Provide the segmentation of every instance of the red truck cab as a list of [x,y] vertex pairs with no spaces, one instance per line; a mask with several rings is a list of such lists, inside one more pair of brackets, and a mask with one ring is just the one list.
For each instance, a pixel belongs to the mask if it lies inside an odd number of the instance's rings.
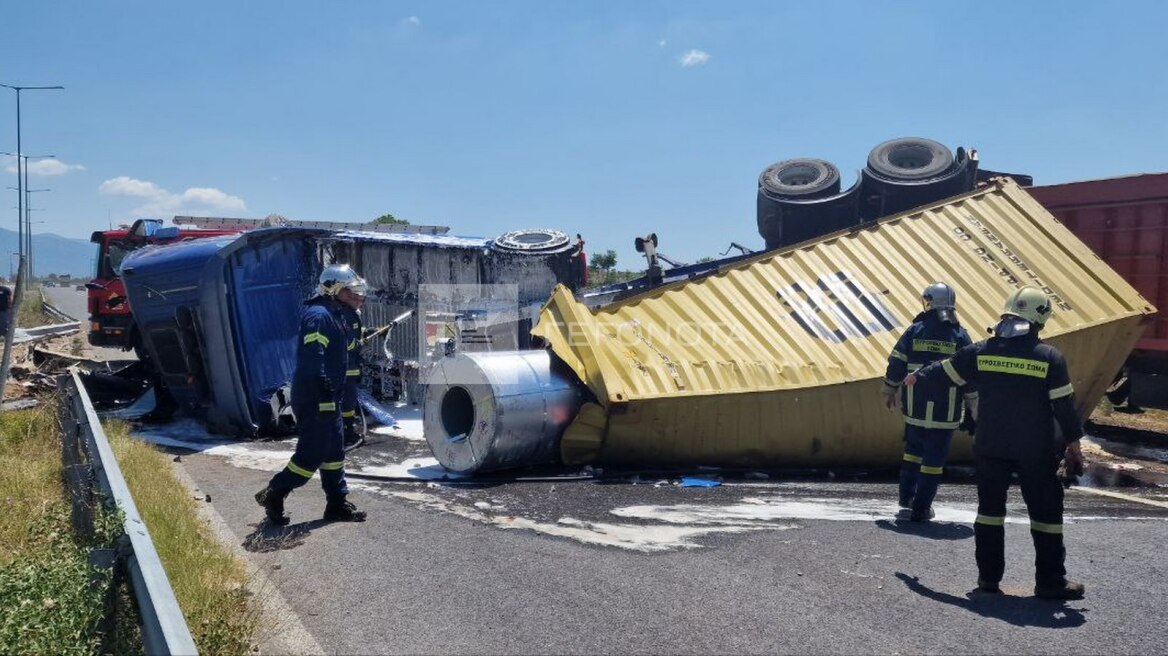
[[190,239],[236,234],[238,230],[183,229],[177,226],[165,227],[160,219],[139,219],[129,228],[93,232],[90,241],[98,245],[95,276],[86,286],[88,290],[87,303],[89,314],[88,340],[91,345],[129,350],[134,347],[134,327],[131,311],[119,273],[121,262],[128,253],[149,245],[164,244]]

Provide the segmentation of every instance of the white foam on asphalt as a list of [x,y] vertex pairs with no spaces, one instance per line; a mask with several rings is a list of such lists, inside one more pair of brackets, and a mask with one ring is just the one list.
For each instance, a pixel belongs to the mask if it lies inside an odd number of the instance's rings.
[[[788,497],[748,497],[729,505],[704,505],[692,504],[631,506],[613,509],[612,513],[618,516],[678,524],[707,525],[740,525],[749,526],[783,520],[871,521],[895,519],[901,510],[894,502],[862,499],[803,499],[793,500]],[[963,507],[934,504],[935,522],[972,524],[976,516],[976,508],[971,505]],[[1008,522],[1021,523],[1029,520],[1008,518]]]
[[[230,441],[210,435],[203,426],[191,419],[181,419],[163,426],[138,428],[131,435],[147,442],[161,446],[191,450],[202,454],[223,457],[234,467],[272,472],[281,470],[287,463],[294,452],[295,438],[277,441],[258,443]],[[350,461],[346,469],[349,473],[374,476],[423,480],[448,480],[460,478],[444,469],[435,458],[429,457],[408,458],[402,462],[379,465],[358,466]]]
[[424,441],[423,414],[421,406],[396,406],[390,410],[396,422],[396,426],[379,426],[369,429],[370,433],[405,439],[413,441]]
[[668,524],[643,525],[584,521],[564,516],[555,522],[543,522],[518,516],[491,514],[472,507],[455,504],[437,496],[423,492],[401,491],[363,484],[356,484],[360,488],[380,495],[405,499],[426,509],[440,511],[503,529],[517,529],[528,530],[551,536],[565,538],[592,545],[613,547],[648,553],[700,548],[697,538],[717,533],[742,533],[747,531],[792,529],[798,526],[779,524],[699,526],[688,526]]
[[[1168,449],[1157,448],[1125,443],[1092,436],[1082,438],[1087,442],[1095,444],[1105,451],[1123,456],[1168,463]],[[1138,465],[1129,465],[1129,467],[1139,468]]]

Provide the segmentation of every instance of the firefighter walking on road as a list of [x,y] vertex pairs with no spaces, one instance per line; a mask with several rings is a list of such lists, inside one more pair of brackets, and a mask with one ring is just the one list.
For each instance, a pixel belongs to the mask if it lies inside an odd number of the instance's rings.
[[1012,474],[1017,474],[1030,519],[1030,530],[1035,550],[1035,596],[1052,599],[1077,599],[1083,597],[1085,586],[1066,579],[1063,533],[1063,489],[1057,473],[1060,460],[1065,456],[1068,474],[1081,474],[1083,465],[1079,442],[1083,430],[1074,405],[1074,393],[1064,358],[1057,349],[1040,341],[1038,334],[1052,313],[1051,303],[1042,289],[1023,287],[1009,296],[992,338],[961,349],[952,358],[931,365],[905,378],[906,386],[931,383],[935,379],[946,379],[957,385],[976,383],[980,398],[974,448],[977,469],[978,513],[975,522],[975,553],[979,573],[978,590],[998,594],[1004,571],[1005,528],[1007,493]]
[[359,410],[358,392],[363,361],[361,352],[362,342],[366,336],[360,310],[365,301],[362,295],[355,307],[344,304],[341,305],[342,316],[348,333],[348,338],[346,347],[348,356],[345,382],[342,397],[342,417],[344,441],[344,449],[350,450],[360,446],[364,441],[364,426],[357,421]]
[[899,504],[902,508],[911,508],[911,521],[929,521],[935,515],[932,506],[948,454],[953,432],[962,422],[961,398],[972,412],[976,405],[976,392],[966,386],[960,399],[958,385],[940,378],[912,387],[901,387],[906,375],[928,364],[951,356],[971,341],[965,329],[960,326],[956,314],[956,294],[948,284],[938,282],[928,286],[922,293],[924,309],[900,338],[889,356],[882,392],[886,406],[891,409],[899,403],[905,422],[905,446],[900,475]]
[[306,301],[301,314],[296,363],[292,384],[292,406],[300,433],[295,451],[285,468],[275,475],[266,487],[255,495],[256,501],[265,508],[267,518],[273,525],[284,526],[290,521],[284,510],[284,501],[290,492],[308,482],[319,468],[327,501],[323,518],[330,521],[365,521],[366,515],[347,500],[348,490],[344,473],[344,454],[341,410],[348,366],[350,333],[341,307],[359,308],[367,291],[366,284],[348,265],[332,265],[325,268],[320,277],[320,294]]

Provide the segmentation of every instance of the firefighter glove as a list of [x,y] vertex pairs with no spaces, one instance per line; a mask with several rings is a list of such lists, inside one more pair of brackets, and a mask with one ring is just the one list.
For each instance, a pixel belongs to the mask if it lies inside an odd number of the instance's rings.
[[960,430],[965,432],[971,436],[975,435],[977,423],[971,413],[967,411],[964,415],[963,419],[958,428]]
[[1067,444],[1065,451],[1066,463],[1066,470],[1068,475],[1077,477],[1084,473],[1084,462],[1079,442],[1075,441]]

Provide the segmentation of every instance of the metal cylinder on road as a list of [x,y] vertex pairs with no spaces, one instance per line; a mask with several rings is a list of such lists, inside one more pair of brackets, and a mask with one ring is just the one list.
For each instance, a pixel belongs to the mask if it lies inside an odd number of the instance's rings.
[[547,350],[484,353],[462,353],[440,360],[428,376],[424,409],[424,434],[433,454],[446,469],[456,473],[469,474],[526,466],[558,463],[560,438],[584,401],[585,389],[569,371],[560,371]]

